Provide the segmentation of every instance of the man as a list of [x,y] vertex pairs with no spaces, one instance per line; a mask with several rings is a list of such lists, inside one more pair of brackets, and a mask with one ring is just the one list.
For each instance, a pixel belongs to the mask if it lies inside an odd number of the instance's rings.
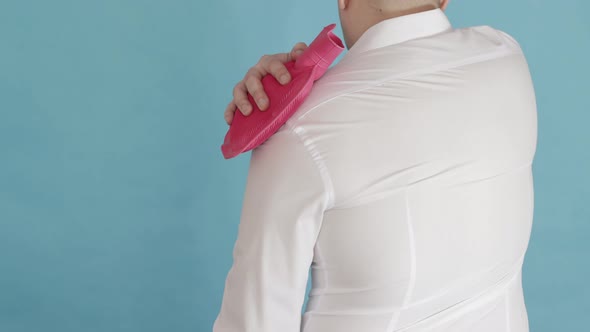
[[[233,264],[227,276],[220,313],[213,324],[213,332],[418,332],[529,332],[528,318],[522,288],[522,266],[532,227],[534,200],[532,165],[537,143],[537,117],[534,92],[526,60],[516,40],[488,25],[454,30],[443,11],[448,1],[414,0],[338,0],[342,30],[349,52],[316,83],[308,98],[280,130],[252,152],[238,235],[233,252]],[[263,57],[234,90],[234,99],[225,113],[229,124],[237,105],[246,116],[252,111],[247,106],[246,91],[252,94],[263,110],[269,105],[259,79],[268,72],[278,79],[287,72],[282,63],[295,58],[304,45],[298,44],[291,53]],[[312,272],[312,287],[305,313],[301,316],[309,268]]]

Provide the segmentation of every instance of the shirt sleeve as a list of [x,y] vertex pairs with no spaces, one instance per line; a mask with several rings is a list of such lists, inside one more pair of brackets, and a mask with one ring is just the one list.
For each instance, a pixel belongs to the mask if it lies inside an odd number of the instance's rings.
[[284,126],[264,143],[252,151],[237,238],[233,250],[233,263],[226,278],[221,308],[213,326],[213,332],[300,332],[301,314],[315,243],[321,227],[324,212],[330,203],[330,197],[319,167],[299,136],[290,128]]

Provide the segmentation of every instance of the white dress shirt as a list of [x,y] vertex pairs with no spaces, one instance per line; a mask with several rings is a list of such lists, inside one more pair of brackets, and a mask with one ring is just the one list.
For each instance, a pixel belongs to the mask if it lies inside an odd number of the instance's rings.
[[[527,332],[529,323],[522,288],[522,264],[531,233],[534,202],[532,164],[537,142],[537,118],[535,96],[527,63],[517,42],[505,33],[487,26],[454,29],[440,9],[384,20],[367,30],[342,59],[317,82],[308,98],[287,123],[265,143],[252,151],[238,234],[233,253],[233,264],[227,275],[221,308],[213,326],[213,332],[509,332]],[[301,315],[310,266],[313,280],[305,313]]]

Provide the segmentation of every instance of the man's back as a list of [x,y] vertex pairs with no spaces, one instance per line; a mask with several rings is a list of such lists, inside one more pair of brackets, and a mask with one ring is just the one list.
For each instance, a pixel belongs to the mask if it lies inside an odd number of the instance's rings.
[[[528,332],[528,319],[521,286],[521,269],[532,226],[534,204],[532,163],[536,148],[537,130],[535,97],[526,61],[517,43],[510,36],[486,26],[453,30],[441,10],[435,10],[380,22],[365,33],[342,60],[320,79],[303,105],[273,137],[253,151],[239,235],[234,252],[234,265],[227,278],[224,304],[213,331],[233,331],[231,327],[265,331],[295,331],[295,313],[304,285],[303,270],[312,259],[312,291],[299,329],[304,332],[370,332],[417,331],[482,332]],[[254,207],[272,199],[266,206]],[[264,182],[266,176],[276,182]]]
[[302,325],[305,332],[334,331],[384,332],[389,331],[528,331],[527,316],[521,288],[521,267],[528,244],[533,216],[533,183],[531,167],[536,147],[537,132],[535,98],[526,62],[516,42],[508,36],[489,27],[484,26],[444,32],[383,47],[364,49],[362,44],[328,72],[317,84],[309,99],[287,125],[297,132],[324,168],[333,189],[333,207],[326,212],[315,248],[312,267],[313,285]]

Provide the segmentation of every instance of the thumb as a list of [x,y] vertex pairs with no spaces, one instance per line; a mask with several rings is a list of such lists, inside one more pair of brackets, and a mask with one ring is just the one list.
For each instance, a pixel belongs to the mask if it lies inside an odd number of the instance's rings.
[[290,55],[291,55],[291,59],[296,60],[303,52],[308,46],[303,42],[298,42],[293,48]]

